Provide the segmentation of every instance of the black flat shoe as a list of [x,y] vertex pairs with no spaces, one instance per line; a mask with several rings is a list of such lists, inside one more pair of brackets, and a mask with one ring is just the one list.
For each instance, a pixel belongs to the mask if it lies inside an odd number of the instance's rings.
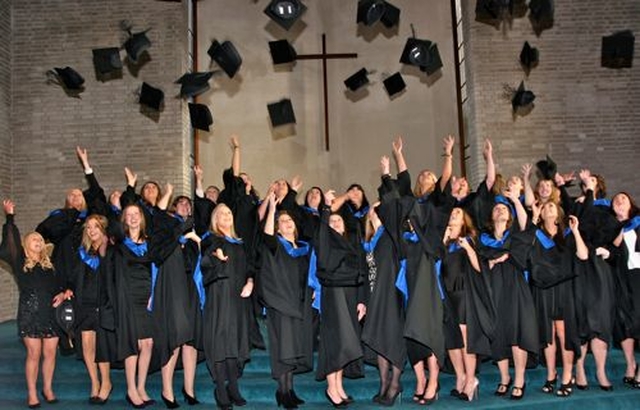
[[195,398],[197,397],[194,396],[190,396],[183,387],[182,392],[184,399],[188,405],[196,405],[201,403]]
[[162,401],[163,401],[165,405],[168,409],[172,409],[179,408],[180,406],[175,399],[172,401],[168,399],[162,394],[161,395]]

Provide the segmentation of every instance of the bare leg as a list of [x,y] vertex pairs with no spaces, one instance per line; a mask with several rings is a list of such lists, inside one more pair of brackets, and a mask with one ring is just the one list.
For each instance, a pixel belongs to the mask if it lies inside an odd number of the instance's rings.
[[344,389],[343,382],[343,369],[340,369],[340,370],[336,372],[336,387],[341,398],[342,399],[344,400],[348,398],[348,396]]
[[175,401],[173,387],[173,377],[176,365],[178,358],[179,348],[175,348],[170,358],[167,363],[163,366],[161,370],[162,380],[162,393],[163,397],[171,401]]
[[91,383],[91,390],[90,397],[95,397],[99,395],[100,389],[100,382],[98,378],[98,369],[95,361],[96,347],[96,331],[81,331],[83,359],[89,375]]
[[588,382],[584,366],[587,352],[587,343],[581,345],[581,357],[576,360],[576,375],[575,382],[576,380],[576,385],[580,386],[584,386],[588,385]]
[[621,342],[621,346],[625,357],[626,363],[626,367],[625,376],[633,378],[636,377],[637,363],[635,357],[634,349],[635,345],[635,340],[632,338],[627,338]]
[[425,374],[424,365],[424,360],[419,360],[413,367],[416,379],[416,386],[414,392],[414,396],[413,400],[418,401],[420,396],[424,394],[427,382]]
[[513,358],[515,371],[514,372],[514,386],[519,387],[523,387],[525,382],[525,374],[528,352],[516,346],[512,346],[512,352]]
[[511,382],[511,378],[509,374],[509,363],[508,359],[504,359],[497,362],[501,378],[500,380],[500,384],[496,390],[496,394],[506,394],[508,390],[508,386]]
[[103,400],[106,400],[109,396],[112,389],[112,385],[110,377],[110,362],[99,362],[98,365],[101,380],[100,391],[98,397]]
[[565,332],[564,321],[554,321],[554,326],[555,326],[559,341],[562,355],[563,368],[562,379],[562,384],[570,384],[572,380],[573,362],[575,356],[574,352],[565,348]]
[[463,338],[464,345],[463,352],[463,357],[465,373],[465,383],[464,392],[468,397],[472,397],[474,391],[477,386],[477,380],[475,374],[477,363],[477,355],[467,352],[467,329],[466,325],[460,325],[461,331]]
[[435,354],[433,354],[427,358],[427,362],[429,373],[429,378],[427,387],[424,394],[423,398],[420,402],[420,404],[426,404],[426,400],[430,400],[434,398],[438,390],[439,384],[439,366]]
[[59,338],[55,337],[53,338],[44,338],[42,342],[43,346],[42,352],[43,352],[42,372],[43,378],[43,391],[46,399],[51,400],[55,399],[55,395],[52,387],[53,377],[55,369],[57,349]]
[[452,349],[448,351],[449,357],[454,369],[456,376],[456,389],[459,393],[463,391],[466,381],[466,374],[464,366],[463,355],[462,349]]
[[591,342],[591,348],[594,358],[596,366],[597,372],[597,379],[600,386],[610,386],[611,384],[608,378],[606,373],[606,369],[607,351],[608,347],[606,342],[598,338],[594,338]]
[[327,374],[326,380],[327,378],[327,394],[333,403],[338,403],[342,402],[342,398],[338,389],[337,382],[337,372]]
[[42,352],[42,339],[36,338],[24,337],[23,339],[27,352],[25,363],[25,375],[28,392],[28,404],[34,404],[39,403],[37,391],[36,387],[39,369],[39,365]]
[[138,394],[143,401],[149,401],[150,399],[146,391],[146,381],[152,353],[153,343],[153,338],[144,339],[138,340],[139,352],[138,360],[137,387]]
[[182,358],[184,381],[184,391],[190,396],[195,398],[195,380],[197,360],[197,351],[194,347],[187,345],[182,345]]
[[552,380],[556,379],[557,375],[556,362],[556,352],[557,350],[555,334],[555,328],[552,324],[552,337],[551,341],[544,349],[544,354],[547,367],[547,380]]
[[133,355],[125,358],[125,372],[127,387],[127,395],[130,399],[134,405],[142,405],[143,401],[138,392],[136,385],[136,375],[138,359],[138,355]]

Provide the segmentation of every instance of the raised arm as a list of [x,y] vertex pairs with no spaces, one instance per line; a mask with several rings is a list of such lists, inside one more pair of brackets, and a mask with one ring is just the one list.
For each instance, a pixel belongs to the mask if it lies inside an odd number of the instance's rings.
[[268,211],[266,215],[266,220],[264,228],[264,233],[271,236],[275,236],[275,222],[276,204],[276,200],[275,193],[272,191],[264,202],[268,203]]
[[229,143],[232,151],[232,157],[231,166],[233,171],[233,175],[237,178],[240,174],[241,159],[240,154],[240,145],[238,137],[236,134],[232,134],[231,138]]
[[162,197],[158,200],[157,207],[161,210],[166,211],[168,207],[169,202],[173,194],[173,190],[174,188],[172,184],[168,183],[165,186],[165,190],[163,190],[163,192]]
[[204,172],[202,167],[199,165],[195,165],[193,169],[194,171],[194,177],[196,182],[195,195],[200,198],[204,198],[205,194],[204,191],[203,180],[203,176]]
[[524,187],[525,202],[525,206],[531,208],[535,200],[535,196],[531,184],[530,179],[532,167],[533,166],[529,163],[522,165],[522,176]]
[[2,237],[2,242],[0,245],[0,259],[10,264],[15,274],[20,265],[19,260],[21,253],[23,252],[21,244],[20,235],[18,230],[14,223],[15,206],[12,200],[6,198],[3,202],[3,209],[7,220],[3,226]]
[[569,215],[569,226],[575,239],[576,245],[576,255],[579,259],[584,261],[588,259],[589,253],[588,249],[580,233],[579,229],[579,223],[578,218],[573,215]]
[[495,182],[496,176],[495,164],[493,154],[493,150],[491,141],[487,138],[484,143],[483,151],[483,155],[485,160],[486,166],[486,177],[485,181],[488,191],[491,191]]
[[513,205],[516,213],[516,218],[521,232],[526,229],[528,216],[526,211],[519,198],[518,192],[513,191],[509,190],[505,190],[502,194],[509,199]]
[[442,155],[444,158],[442,172],[440,180],[440,190],[443,191],[448,183],[452,175],[453,170],[452,159],[452,154],[453,148],[455,141],[453,135],[449,135],[443,139],[443,148],[444,152]]
[[394,159],[396,163],[397,169],[398,174],[407,170],[407,167],[403,153],[403,142],[402,138],[399,134],[392,143],[392,150]]

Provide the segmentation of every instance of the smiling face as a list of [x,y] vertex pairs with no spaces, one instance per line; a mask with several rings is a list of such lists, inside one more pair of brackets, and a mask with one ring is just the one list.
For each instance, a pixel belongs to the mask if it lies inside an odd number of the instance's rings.
[[223,204],[219,204],[214,210],[212,216],[212,230],[217,233],[221,233],[227,235],[234,231],[233,230],[234,221],[232,212],[229,207]]
[[281,213],[278,217],[276,223],[277,228],[277,232],[285,238],[294,239],[297,237],[297,232],[295,222],[289,214],[285,213]]
[[550,180],[542,180],[537,183],[536,191],[540,199],[544,202],[548,200],[551,196],[553,192],[553,182]]
[[31,259],[35,261],[40,261],[45,248],[45,243],[43,237],[39,233],[35,232],[31,232],[25,236],[23,243],[24,250],[27,256]]
[[184,197],[182,197],[174,204],[175,212],[178,215],[183,218],[186,218],[190,216],[192,212],[192,207],[191,202],[188,198]]
[[94,244],[100,245],[101,244],[105,234],[102,227],[98,221],[98,220],[92,218],[87,220],[85,224],[85,229],[88,239]]
[[220,192],[218,188],[214,186],[209,186],[205,191],[205,197],[211,201],[215,203],[217,203],[219,195]]
[[139,207],[135,205],[130,205],[124,209],[122,218],[124,226],[130,230],[138,230],[142,228],[142,222],[144,218],[141,211]]
[[329,218],[329,226],[341,235],[344,235],[345,231],[345,226],[343,218],[340,215],[336,214],[332,214]]

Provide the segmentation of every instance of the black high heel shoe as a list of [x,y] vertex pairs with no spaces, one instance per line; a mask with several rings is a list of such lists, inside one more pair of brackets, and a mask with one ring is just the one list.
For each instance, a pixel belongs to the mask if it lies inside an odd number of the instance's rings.
[[624,376],[622,380],[624,385],[628,386],[626,387],[634,388],[635,386],[635,377],[637,374],[638,370],[638,366],[636,363],[636,365],[633,376],[630,377]]
[[59,401],[55,396],[53,399],[49,399],[45,394],[43,389],[41,392],[41,394],[45,401],[49,404],[54,404],[59,402]]
[[495,396],[501,397],[505,396],[508,392],[512,385],[513,380],[510,378],[508,383],[504,384],[505,383],[499,383],[494,393]]
[[168,409],[172,409],[179,408],[180,406],[177,402],[177,401],[174,396],[174,400],[172,401],[168,399],[162,394],[161,395],[162,401],[163,401],[165,405]]
[[549,394],[554,392],[557,381],[557,372],[556,375],[552,380],[547,380],[543,386],[541,390],[545,393]]
[[195,394],[194,396],[190,396],[186,391],[184,387],[182,389],[182,394],[184,398],[184,399],[188,405],[196,405],[201,403],[196,399]]
[[380,397],[378,401],[379,404],[383,406],[389,407],[393,406],[398,398],[401,404],[402,400],[402,392],[403,391],[400,390],[396,391],[396,393],[391,396],[385,395]]
[[334,408],[340,408],[345,407],[348,405],[342,400],[339,402],[335,403],[329,394],[328,391],[325,390],[325,396]]
[[145,408],[145,404],[144,402],[140,404],[135,404],[128,394],[127,392],[126,396],[126,400],[128,404],[132,407],[136,409],[141,409]]
[[435,394],[431,397],[426,397],[426,393],[427,389],[425,389],[425,392],[421,398],[418,402],[419,405],[428,405],[432,404],[436,401],[438,400],[439,396],[440,386],[438,382]]
[[280,390],[276,391],[276,400],[278,407],[282,406],[286,409],[296,409],[299,407],[298,406],[294,399],[291,395],[290,391],[283,393]]
[[[216,388],[214,388],[214,398],[216,402],[217,407],[222,410],[230,410],[234,409],[230,401],[221,401],[221,400],[218,395],[218,392]],[[225,398],[228,400],[228,397]]]
[[[513,386],[510,397],[511,400],[520,400],[524,397],[526,388],[526,383],[527,382],[523,383],[522,387],[514,386]],[[515,395],[513,394],[517,391],[521,392],[520,393],[520,395]]]
[[243,397],[237,389],[234,391],[227,386],[227,393],[233,405],[240,407],[245,406],[247,403],[246,399]]
[[613,385],[599,385],[600,389],[607,392],[612,392],[614,389]]
[[304,400],[298,396],[297,395],[295,391],[296,390],[291,389],[290,391],[289,389],[289,393],[296,405],[305,404],[305,400]]

